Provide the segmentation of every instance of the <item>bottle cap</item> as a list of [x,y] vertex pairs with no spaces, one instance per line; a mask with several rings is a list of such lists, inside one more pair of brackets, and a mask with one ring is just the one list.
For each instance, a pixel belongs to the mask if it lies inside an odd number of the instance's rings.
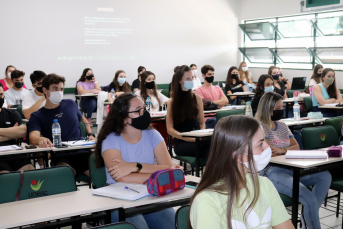
[[53,121],[54,123],[59,121],[57,120],[59,119],[54,119]]
[[298,104],[297,100],[296,102],[295,100],[295,104]]
[[113,90],[114,90],[114,88],[110,89]]
[[251,105],[251,102],[247,101],[249,102],[246,102],[246,105]]
[[147,97],[147,99],[150,99],[150,97]]

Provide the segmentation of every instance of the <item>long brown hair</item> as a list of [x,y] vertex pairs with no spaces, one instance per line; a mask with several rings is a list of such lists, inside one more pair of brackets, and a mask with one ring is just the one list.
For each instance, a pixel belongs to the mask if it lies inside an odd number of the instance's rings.
[[[226,85],[229,85],[230,90],[233,86],[232,80],[232,76],[231,72],[236,69],[237,71],[237,67],[233,66],[231,67],[229,68],[231,69],[229,69],[227,74]],[[239,77],[236,81],[236,83],[240,83],[239,82],[243,83],[240,79]]]
[[272,76],[272,71],[273,69],[277,69],[277,67],[275,66],[270,66],[268,70],[268,75]]
[[198,109],[197,101],[194,94],[192,90],[184,91],[182,90],[180,82],[185,72],[191,71],[190,67],[186,65],[178,67],[173,77],[172,82],[171,88],[173,88],[171,109],[172,111],[172,120],[174,124],[180,123],[188,119],[195,120],[193,119],[198,119],[199,107]]
[[[240,199],[240,192],[242,187],[246,189],[247,195],[244,200],[243,203],[247,200],[249,196],[253,195],[253,199],[246,210],[244,216],[245,217],[249,214],[255,205],[258,199],[260,190],[257,171],[253,159],[253,153],[252,140],[256,133],[261,128],[259,122],[255,119],[251,117],[240,115],[236,115],[223,118],[219,120],[215,127],[212,138],[210,152],[206,166],[206,169],[198,186],[191,200],[191,207],[192,209],[192,204],[197,195],[203,191],[207,190],[219,193],[228,196],[227,203],[227,228],[232,229],[231,223],[232,211],[234,207]],[[238,162],[238,158],[240,158],[247,153],[248,155],[248,162],[251,174],[248,174],[251,176],[254,186],[254,190],[248,190],[246,177],[241,171],[244,165]]]
[[249,79],[250,71],[248,70],[245,72],[243,72],[242,67],[243,64],[246,64],[246,62],[242,61],[244,62],[241,62],[238,69],[239,75],[239,79],[243,81],[244,81],[243,77],[243,73],[246,79],[247,83],[249,83]]
[[324,82],[324,78],[327,74],[328,73],[332,71],[334,74],[334,81],[327,89],[328,95],[329,93],[330,98],[337,98],[337,93],[336,95],[337,91],[336,82],[335,71],[333,69],[329,68],[325,68],[322,73],[321,76],[321,82]]
[[[146,82],[144,81],[149,77],[147,76],[153,75],[155,81],[156,77],[154,73],[150,71],[146,71],[141,74],[140,89],[140,94],[143,101],[146,101],[147,97],[149,97],[147,90],[148,90],[145,85]],[[157,91],[157,87],[155,82],[155,88],[153,89],[152,90],[153,95],[155,96],[159,104],[160,107],[161,105],[161,103],[158,97]],[[152,108],[155,108],[152,103],[151,104]]]
[[259,77],[256,88],[255,96],[260,97],[264,94],[264,87],[265,89],[264,84],[265,82],[268,78],[272,80],[273,83],[273,79],[270,75],[264,74],[263,74]]
[[[120,91],[119,88],[120,87],[118,82],[118,78],[121,73],[125,73],[126,72],[122,70],[118,70],[115,74],[115,75],[112,82],[114,83],[115,91],[118,92]],[[131,92],[130,86],[127,81],[123,84],[123,92]]]

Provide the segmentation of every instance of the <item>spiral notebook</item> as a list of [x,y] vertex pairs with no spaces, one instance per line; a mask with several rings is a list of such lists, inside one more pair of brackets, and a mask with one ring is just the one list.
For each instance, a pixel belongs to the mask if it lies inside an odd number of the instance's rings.
[[126,183],[118,182],[115,184],[92,190],[92,194],[101,196],[127,200],[137,200],[149,195],[149,193],[146,185],[138,184]]

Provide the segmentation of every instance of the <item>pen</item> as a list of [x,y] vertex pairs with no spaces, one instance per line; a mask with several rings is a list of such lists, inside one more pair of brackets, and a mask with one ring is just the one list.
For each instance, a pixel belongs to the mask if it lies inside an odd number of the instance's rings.
[[133,189],[126,186],[125,185],[125,189],[127,189],[135,192],[140,193],[139,191]]
[[89,145],[94,145],[96,143],[90,143],[86,144],[82,144],[82,146]]

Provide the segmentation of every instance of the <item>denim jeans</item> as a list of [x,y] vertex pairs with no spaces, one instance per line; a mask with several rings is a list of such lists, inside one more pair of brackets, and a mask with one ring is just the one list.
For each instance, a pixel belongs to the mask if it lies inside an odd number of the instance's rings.
[[217,122],[217,121],[216,117],[214,117],[209,119],[205,122],[206,128],[206,129],[210,129],[209,128],[211,129],[214,128]]
[[[317,173],[300,177],[299,195],[299,199],[300,203],[304,206],[304,217],[307,227],[311,229],[321,229],[319,218],[319,209],[323,202],[327,194],[332,180],[331,174],[327,171]],[[293,179],[293,171],[291,170],[278,167],[274,166],[268,166],[260,172],[260,175],[268,178],[274,185],[279,193],[292,197]],[[308,187],[312,186],[312,192]]]
[[[127,218],[126,217],[126,221],[134,224],[137,228],[138,229],[175,229],[175,212],[172,208],[168,208],[157,212],[146,214],[140,214]],[[111,219],[112,223],[118,222],[119,220],[119,215],[117,210],[111,212]]]
[[94,98],[86,99],[82,99],[82,110],[86,110],[87,114],[87,115],[86,119],[91,118],[93,112],[97,106],[97,99],[96,97]]

